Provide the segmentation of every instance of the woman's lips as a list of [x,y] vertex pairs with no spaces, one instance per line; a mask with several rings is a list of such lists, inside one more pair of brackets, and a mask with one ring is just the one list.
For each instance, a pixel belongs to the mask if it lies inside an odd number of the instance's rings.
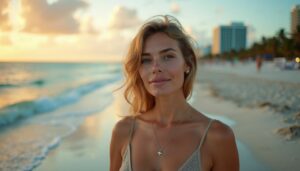
[[150,81],[150,84],[159,85],[157,84],[162,84],[166,82],[170,81],[170,79],[156,79],[158,80],[154,80]]

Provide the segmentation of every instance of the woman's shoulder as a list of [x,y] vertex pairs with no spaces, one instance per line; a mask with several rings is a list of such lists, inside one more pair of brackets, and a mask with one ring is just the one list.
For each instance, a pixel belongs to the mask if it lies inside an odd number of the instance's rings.
[[115,151],[121,152],[121,154],[124,154],[125,148],[128,143],[128,141],[130,137],[130,132],[133,122],[132,123],[133,119],[132,117],[124,117],[116,123],[114,127],[112,132],[111,143],[111,148],[114,152]]
[[218,120],[214,120],[211,125],[211,127],[208,132],[207,139],[208,143],[206,143],[206,148],[209,152],[211,154],[212,160],[214,164],[214,168],[217,170],[231,170],[231,171],[235,170],[239,170],[239,165],[238,152],[237,148],[234,134],[232,129],[227,125]]
[[236,146],[235,137],[233,131],[229,126],[218,120],[213,120],[208,132],[206,141],[208,141],[207,145],[208,145],[212,153],[216,153],[219,155],[223,153],[225,154],[232,151],[233,150],[235,150]]
[[208,138],[213,143],[219,143],[221,141],[223,142],[225,140],[230,140],[234,139],[234,134],[232,130],[229,126],[218,120],[213,120],[209,129]]
[[215,136],[228,136],[229,133],[229,136],[232,132],[232,129],[226,124],[218,120],[214,119],[212,119],[212,122],[210,128],[210,132]]
[[133,118],[132,116],[128,116],[126,117],[125,117],[119,120],[115,125],[113,129],[113,134],[116,136],[118,136],[118,139],[125,139],[129,137],[131,128],[133,123]]

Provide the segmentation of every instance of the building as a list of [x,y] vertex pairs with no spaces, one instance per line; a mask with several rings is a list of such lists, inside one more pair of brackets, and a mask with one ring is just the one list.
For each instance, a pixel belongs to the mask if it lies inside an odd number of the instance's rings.
[[247,31],[246,26],[242,23],[233,22],[231,25],[227,26],[220,26],[214,29],[213,34],[213,40],[212,53],[215,54],[220,54],[225,52],[229,52],[232,50],[238,51],[246,48],[247,36]]
[[300,26],[300,5],[296,5],[292,8],[291,13],[291,33],[295,33],[297,31],[297,27]]

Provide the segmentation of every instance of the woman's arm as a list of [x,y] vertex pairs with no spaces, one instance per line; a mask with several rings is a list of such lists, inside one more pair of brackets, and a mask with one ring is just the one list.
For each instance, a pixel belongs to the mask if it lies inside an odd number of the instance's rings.
[[128,118],[125,118],[121,120],[117,122],[117,123],[114,127],[112,134],[110,145],[110,171],[119,171],[120,168],[122,163],[122,156],[124,149],[125,146],[128,141],[130,133],[130,127],[131,123]]
[[239,161],[238,152],[235,140],[235,137],[233,132],[231,128],[224,124],[218,121],[216,121],[212,126],[213,129],[210,130],[210,134],[208,134],[209,144],[209,148],[211,152],[213,161],[212,171],[239,171]]

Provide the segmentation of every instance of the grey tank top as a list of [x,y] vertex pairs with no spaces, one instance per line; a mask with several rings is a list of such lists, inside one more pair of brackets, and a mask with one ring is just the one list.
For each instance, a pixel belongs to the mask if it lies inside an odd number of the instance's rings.
[[[201,139],[200,143],[196,149],[187,159],[183,164],[178,170],[179,171],[201,171],[200,163],[201,165],[200,158],[200,151],[201,147],[204,142],[209,128],[213,120],[214,119],[210,119],[208,126],[207,126],[203,135]],[[123,157],[123,160],[120,168],[119,171],[133,171],[131,163],[131,142],[134,130],[135,121],[135,117],[133,120],[133,123],[130,132],[130,139]]]

